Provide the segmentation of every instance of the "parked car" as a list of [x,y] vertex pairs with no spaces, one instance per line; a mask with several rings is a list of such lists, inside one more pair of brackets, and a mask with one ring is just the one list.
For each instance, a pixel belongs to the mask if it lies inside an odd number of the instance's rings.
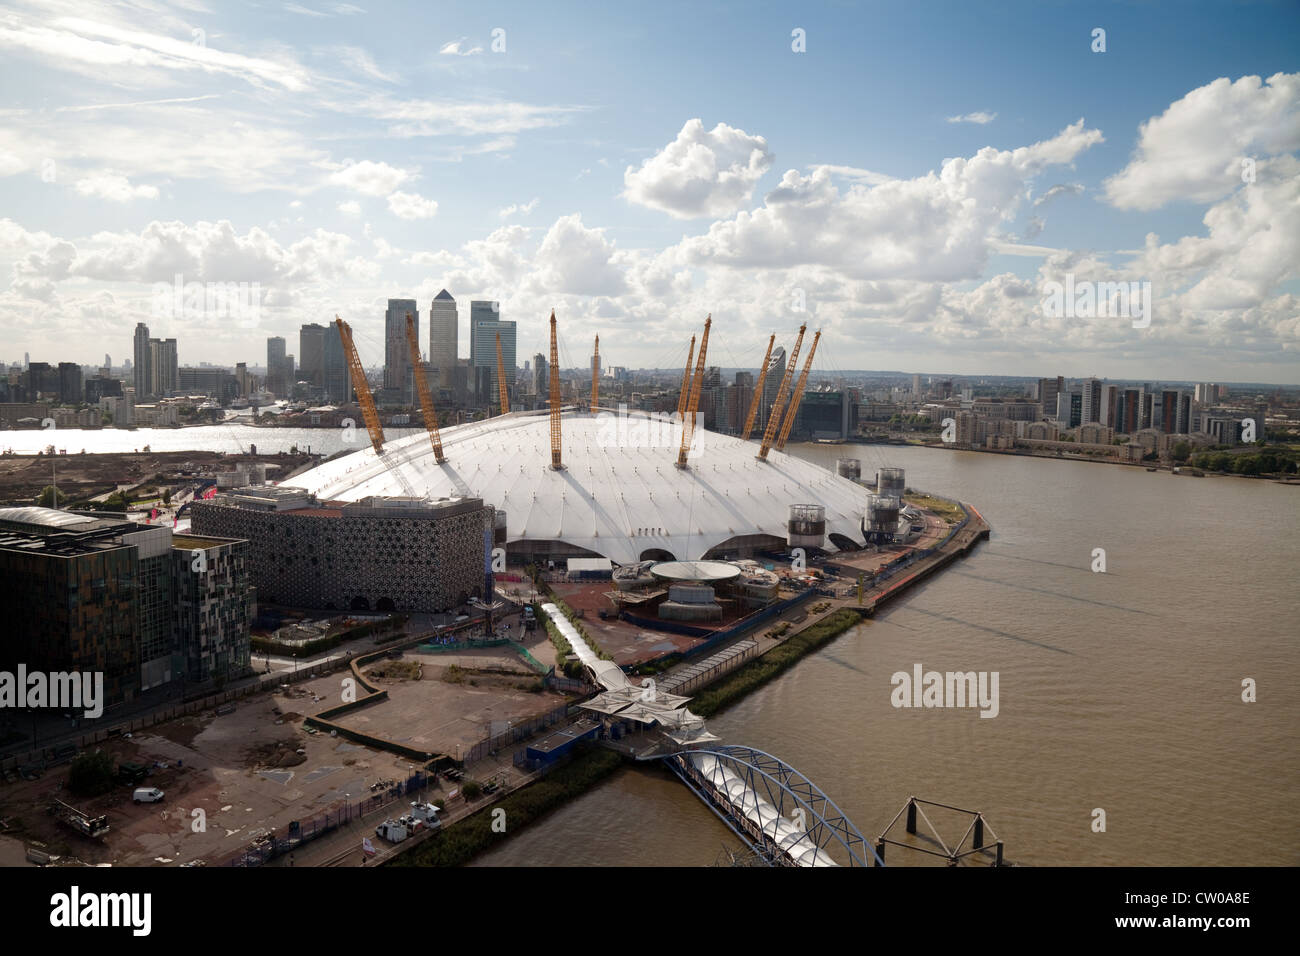
[[148,776],[149,770],[144,764],[132,762],[122,762],[119,766],[117,772],[118,779],[122,782],[132,784],[138,783]]
[[133,793],[133,800],[136,804],[145,803],[152,803],[161,801],[164,797],[164,792],[157,788],[136,788]]

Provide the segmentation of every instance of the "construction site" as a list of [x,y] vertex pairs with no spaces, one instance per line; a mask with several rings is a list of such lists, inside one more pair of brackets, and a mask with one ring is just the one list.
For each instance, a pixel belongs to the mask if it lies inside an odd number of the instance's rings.
[[[697,354],[692,338],[677,407],[671,414],[602,409],[594,367],[589,402],[562,403],[555,313],[550,314],[550,408],[512,412],[499,337],[496,342],[500,413],[486,420],[440,429],[409,313],[406,331],[426,431],[387,440],[348,323],[336,318],[370,446],[331,459],[276,486],[235,487],[191,506],[192,532],[238,537],[253,543],[252,574],[261,600],[295,607],[428,613],[451,622],[428,633],[387,638],[389,650],[327,658],[323,673],[276,685],[273,677],[247,704],[208,707],[113,739],[90,738],[122,765],[145,768],[166,807],[130,805],[123,789],[77,804],[62,799],[63,784],[32,772],[5,793],[3,824],[24,834],[29,852],[90,863],[259,865],[292,854],[305,836],[343,830],[414,795],[449,821],[475,810],[480,795],[517,789],[589,739],[644,759],[664,748],[716,740],[683,705],[699,689],[815,625],[843,629],[843,610],[861,615],[970,548],[988,529],[966,506],[908,490],[902,469],[884,468],[864,481],[858,459],[842,459],[833,471],[784,452],[820,341],[816,332],[796,380],[806,326],[799,329],[762,431],[751,441],[776,336],[771,337],[742,433],[728,436],[699,427],[699,402],[713,322],[706,319]],[[653,675],[674,693],[648,706],[624,674]],[[381,823],[381,834],[420,830],[410,813]],[[208,828],[187,828],[187,814],[201,810]],[[303,862],[326,863],[337,861],[315,848]],[[352,676],[327,674],[346,662]]]

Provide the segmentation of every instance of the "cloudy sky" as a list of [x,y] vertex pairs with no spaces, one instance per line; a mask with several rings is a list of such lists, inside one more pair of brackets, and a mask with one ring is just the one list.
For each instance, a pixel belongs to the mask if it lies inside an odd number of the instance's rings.
[[[597,333],[605,365],[679,367],[706,313],[714,315],[709,364],[757,366],[770,333],[789,345],[801,321],[823,331],[817,368],[1300,383],[1300,6],[1293,2],[1220,4],[741,3],[561,4],[266,2],[18,2],[0,5],[0,360],[122,362],[137,320],[178,341],[181,364],[264,362],[266,336],[285,335],[296,352],[298,326],[339,314],[350,321],[367,366],[382,362],[382,314],[387,297],[416,297],[423,321],[433,295],[446,286],[462,305],[461,355],[468,354],[468,300],[494,298],[519,326],[519,361],[544,348],[550,308],[559,316],[564,365],[584,365]],[[1048,314],[1045,283],[1150,282],[1151,323]],[[250,316],[159,315],[155,283],[257,283],[262,307]]]

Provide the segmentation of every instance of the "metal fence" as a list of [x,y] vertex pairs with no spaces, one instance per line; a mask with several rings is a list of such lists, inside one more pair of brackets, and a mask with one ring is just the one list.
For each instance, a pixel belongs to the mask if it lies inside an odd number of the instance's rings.
[[406,797],[425,790],[434,780],[418,771],[405,781],[358,802],[347,802],[305,821],[294,821],[282,832],[272,831],[218,864],[222,866],[241,867],[260,866],[275,858],[289,853],[306,843],[323,836],[353,821],[362,819],[365,815],[381,810]]
[[418,653],[435,654],[453,653],[492,647],[509,646],[519,655],[530,668],[540,675],[545,675],[549,669],[540,662],[522,645],[509,638],[500,638],[471,639],[464,641],[454,641],[444,637],[435,641],[419,644],[414,648]]
[[567,719],[569,705],[565,702],[548,713],[514,724],[505,732],[495,735],[490,735],[463,752],[462,761],[464,765],[468,765],[511,745],[527,739],[539,731]]
[[70,744],[81,750],[126,733],[134,733],[177,718],[215,709],[225,704],[284,685],[312,680],[346,667],[349,661],[343,657],[296,671],[281,672],[260,677],[242,686],[170,705],[164,704],[141,716],[117,721],[92,732],[76,736],[65,735],[52,738],[46,746],[23,753],[10,753],[0,760],[0,769],[7,770],[22,766],[37,765],[43,768],[57,762],[56,752]]
[[557,675],[552,667],[546,674],[544,682],[547,689],[562,694],[573,694],[584,696],[599,689],[595,685],[587,681],[574,679]]
[[958,503],[963,511],[964,517],[959,523],[951,527],[947,535],[930,547],[910,552],[907,556],[888,566],[877,573],[873,582],[873,586],[881,583],[910,568],[917,563],[937,553],[951,541],[970,522],[970,515],[965,506]]

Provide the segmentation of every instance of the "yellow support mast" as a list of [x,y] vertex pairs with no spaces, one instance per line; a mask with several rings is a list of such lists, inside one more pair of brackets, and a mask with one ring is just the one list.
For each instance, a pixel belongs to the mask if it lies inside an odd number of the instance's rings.
[[759,454],[755,456],[760,460],[765,461],[777,432],[785,402],[785,398],[789,391],[801,346],[806,329],[806,324],[801,326],[790,358],[787,363],[784,375],[765,430]]
[[684,369],[682,383],[679,395],[679,400],[676,413],[679,420],[683,419],[689,395],[690,377],[694,352],[696,337],[692,334],[688,355]]
[[500,332],[496,332],[496,351],[500,406],[502,415],[510,413],[509,402],[500,336]]
[[384,436],[372,394],[367,382],[364,371],[352,338],[350,326],[336,315],[336,322],[341,338],[353,385],[373,447],[377,455],[382,454],[383,448]]
[[592,377],[591,400],[590,410],[594,415],[598,409],[598,389],[599,367],[599,336],[595,335],[594,353],[592,363]]
[[711,323],[711,314],[706,317],[706,322],[695,369],[688,408],[682,419],[682,439],[676,466],[680,468],[687,468],[687,457],[696,423],[696,416],[701,389]]
[[426,429],[429,434],[436,462],[440,465],[446,461],[441,444],[435,408],[428,385],[425,369],[421,360],[418,339],[412,314],[408,312],[406,316],[406,332],[416,386],[423,413]]
[[559,360],[558,356],[556,322],[553,308],[550,317],[550,349],[549,392],[550,414],[551,468],[556,470],[563,469],[561,453],[561,395],[558,365]]
[[777,451],[783,451],[789,434],[792,428],[804,391],[809,373],[820,337],[820,330],[815,335],[811,348],[793,395],[786,417],[781,429],[776,445]]
[[763,389],[776,334],[772,334],[762,363],[741,437],[743,441],[747,441],[750,435],[763,394]]

